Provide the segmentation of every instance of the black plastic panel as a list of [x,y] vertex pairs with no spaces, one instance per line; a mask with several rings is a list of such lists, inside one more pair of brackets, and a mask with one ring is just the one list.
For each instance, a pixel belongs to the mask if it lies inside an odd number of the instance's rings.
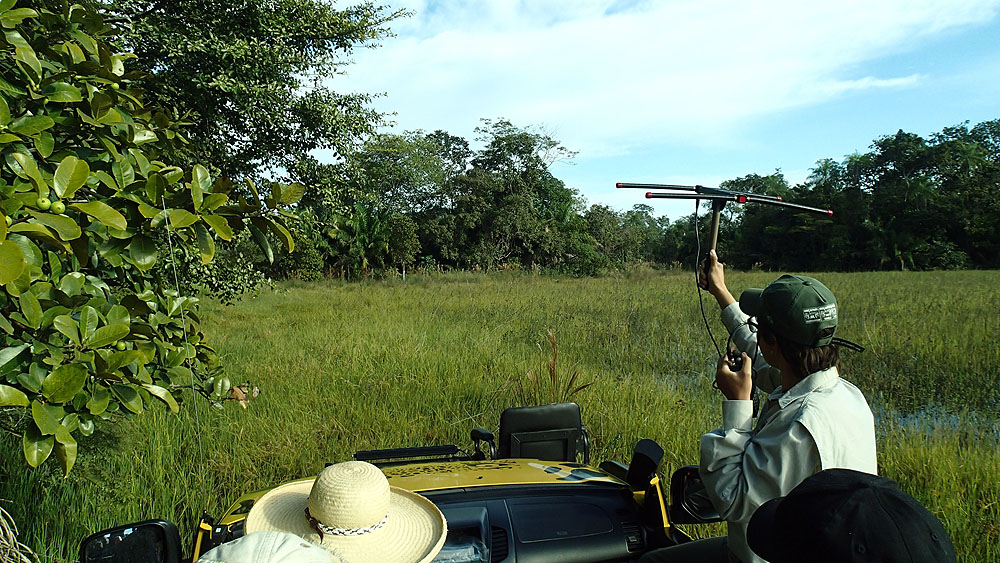
[[[629,490],[623,487],[594,486],[590,487],[505,486],[431,492],[423,493],[440,508],[449,522],[453,513],[457,522],[463,522],[462,533],[468,533],[470,529],[481,529],[487,537],[482,538],[489,548],[492,562],[546,563],[571,561],[585,563],[632,561],[638,558],[645,543],[642,530],[635,524],[642,518]],[[485,508],[486,520],[483,524],[478,516],[470,519],[469,514],[483,514],[476,507]]]

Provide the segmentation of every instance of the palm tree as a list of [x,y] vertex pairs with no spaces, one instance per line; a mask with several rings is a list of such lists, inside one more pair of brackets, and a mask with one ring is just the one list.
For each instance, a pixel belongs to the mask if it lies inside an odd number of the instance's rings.
[[356,201],[352,215],[336,217],[333,228],[326,233],[341,253],[341,263],[345,276],[349,278],[366,278],[371,268],[384,265],[389,252],[389,234],[387,214],[374,204]]

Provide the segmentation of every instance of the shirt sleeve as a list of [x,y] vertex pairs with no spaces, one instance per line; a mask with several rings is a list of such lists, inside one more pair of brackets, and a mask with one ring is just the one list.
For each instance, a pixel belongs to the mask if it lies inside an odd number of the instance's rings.
[[740,351],[745,352],[753,362],[753,380],[755,385],[766,393],[770,393],[781,384],[780,370],[769,365],[759,352],[756,332],[751,331],[747,323],[749,318],[739,307],[739,302],[735,302],[722,309],[721,319],[731,336],[732,341]]
[[[723,518],[730,522],[747,522],[755,510],[766,501],[783,495],[815,471],[819,464],[819,452],[807,428],[795,421],[791,427],[770,429],[766,425],[755,435],[750,427],[752,410],[751,401],[725,401],[723,408],[724,427],[702,436],[700,473],[710,499]],[[728,403],[741,403],[730,407],[731,412],[726,412]]]

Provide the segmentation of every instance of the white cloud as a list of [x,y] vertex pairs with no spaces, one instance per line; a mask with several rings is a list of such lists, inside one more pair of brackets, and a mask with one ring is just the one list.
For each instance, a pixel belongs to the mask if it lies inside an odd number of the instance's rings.
[[603,0],[460,1],[409,0],[398,4],[417,13],[392,25],[399,37],[386,40],[379,49],[361,52],[335,88],[389,94],[378,102],[379,109],[396,112],[400,128],[444,129],[469,138],[480,117],[507,117],[518,125],[540,125],[553,131],[566,146],[580,151],[580,159],[620,154],[634,146],[682,140],[705,145],[723,143],[748,122],[788,109],[822,103],[856,90],[917,87],[926,77],[917,74],[876,76],[859,69],[864,62],[911,49],[925,38],[994,18],[1000,4],[997,0],[777,1],[690,0],[671,2]]

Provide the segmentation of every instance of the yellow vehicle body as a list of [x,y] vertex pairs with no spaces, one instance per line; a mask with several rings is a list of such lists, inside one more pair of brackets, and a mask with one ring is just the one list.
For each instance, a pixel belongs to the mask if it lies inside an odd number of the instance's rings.
[[[634,491],[623,480],[597,468],[577,463],[516,458],[512,459],[420,462],[382,467],[390,485],[420,493],[432,499],[446,495],[456,498],[492,493],[497,495],[512,496],[521,491],[523,495],[545,494],[568,499],[579,499],[595,492],[629,497],[633,510],[650,513],[659,526],[658,533],[671,537],[665,498],[658,478],[654,476],[646,490]],[[223,538],[242,535],[243,523],[254,503],[270,489],[266,489],[246,494],[236,499],[216,523],[203,519],[197,531],[193,556],[194,560]],[[311,481],[313,477],[288,482]],[[652,502],[646,505],[647,495]]]

